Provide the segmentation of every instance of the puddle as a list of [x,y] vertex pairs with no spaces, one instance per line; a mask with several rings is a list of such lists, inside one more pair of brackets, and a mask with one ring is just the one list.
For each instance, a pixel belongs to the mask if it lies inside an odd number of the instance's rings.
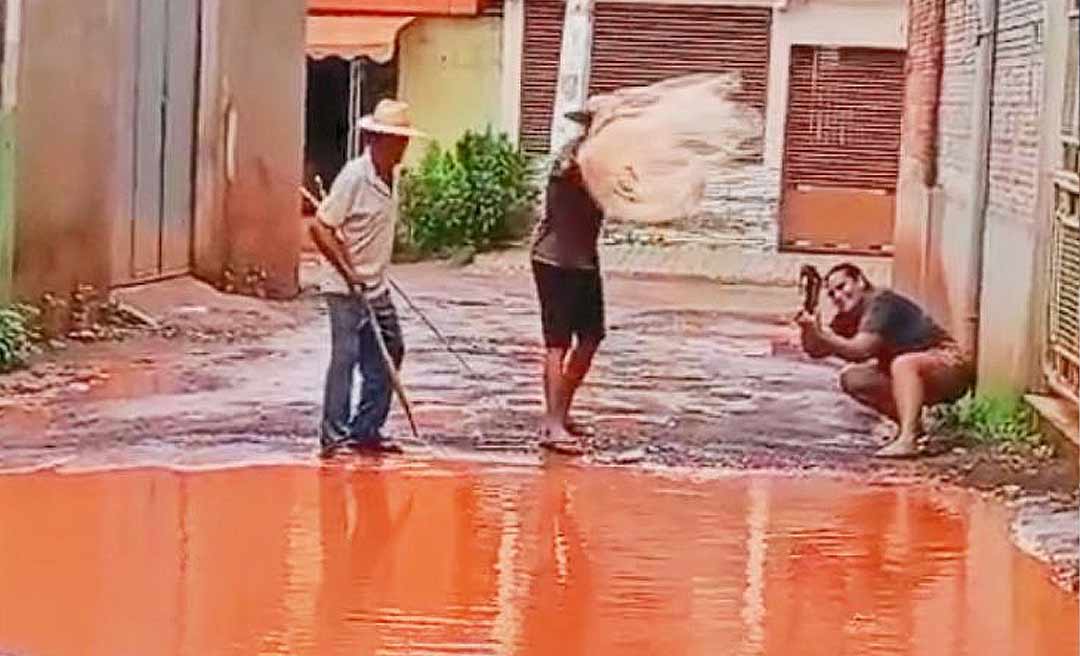
[[1041,569],[1009,545],[1003,512],[973,497],[921,488],[869,487],[836,480],[746,476],[696,480],[621,470],[427,465],[413,462],[390,467],[296,465],[185,472],[151,469],[65,474],[50,471],[0,477],[0,653],[25,655],[206,654],[749,654],[1076,655],[1078,602],[1049,583]]

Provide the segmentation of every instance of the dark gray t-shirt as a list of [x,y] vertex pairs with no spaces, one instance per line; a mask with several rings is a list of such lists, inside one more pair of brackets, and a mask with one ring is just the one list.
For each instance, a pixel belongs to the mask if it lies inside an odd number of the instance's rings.
[[580,170],[573,158],[575,144],[571,143],[556,159],[547,184],[543,213],[535,231],[532,248],[532,258],[544,263],[570,269],[597,269],[599,264],[598,249],[598,239],[603,219],[603,212],[580,178]]
[[927,314],[918,305],[901,295],[889,290],[875,290],[867,300],[865,309],[859,322],[857,331],[878,334],[884,342],[883,351],[877,357],[888,359],[901,354],[932,348],[949,339],[948,334]]

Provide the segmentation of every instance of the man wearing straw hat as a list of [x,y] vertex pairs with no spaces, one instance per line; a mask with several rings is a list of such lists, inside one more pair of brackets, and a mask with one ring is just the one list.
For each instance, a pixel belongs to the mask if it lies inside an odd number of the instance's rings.
[[[394,171],[402,159],[410,138],[425,136],[411,126],[406,103],[388,99],[380,101],[372,114],[360,118],[359,127],[366,144],[361,156],[348,162],[336,177],[326,198],[320,203],[311,230],[313,241],[333,267],[321,284],[329,309],[332,345],[330,363],[326,376],[320,442],[325,451],[341,446],[381,452],[401,452],[400,447],[380,435],[392,401],[391,379],[374,331],[379,329],[395,366],[399,368],[404,355],[404,344],[397,316],[385,279],[394,244],[396,209],[392,192]],[[360,370],[360,401],[356,408],[351,407],[356,370]],[[368,306],[375,313],[375,323],[368,314]]]

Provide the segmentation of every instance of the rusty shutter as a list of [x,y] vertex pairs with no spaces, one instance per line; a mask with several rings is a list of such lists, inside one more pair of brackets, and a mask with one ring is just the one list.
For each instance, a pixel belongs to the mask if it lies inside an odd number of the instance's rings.
[[589,95],[610,92],[619,88],[651,84],[666,79],[694,73],[738,72],[744,84],[738,98],[763,111],[766,101],[770,43],[771,10],[767,8],[604,2],[596,5]]
[[481,0],[478,16],[487,17],[503,17],[504,13],[504,0]]
[[547,154],[550,144],[550,133],[558,74],[564,13],[564,0],[526,0],[525,5],[525,15],[521,93],[520,141],[526,151],[538,154]]
[[905,75],[903,50],[794,46],[791,52],[781,206],[781,238],[784,249],[886,254],[892,251]]
[[904,55],[903,51],[863,48],[831,48],[794,45],[791,55],[789,103],[786,136],[785,179],[788,185],[806,184],[854,189],[894,191],[897,183],[904,84]]

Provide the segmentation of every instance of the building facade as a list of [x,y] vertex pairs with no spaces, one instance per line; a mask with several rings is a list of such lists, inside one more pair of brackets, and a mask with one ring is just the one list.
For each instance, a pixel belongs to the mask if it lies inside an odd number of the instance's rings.
[[[507,76],[518,74],[519,99],[505,112],[518,117],[520,142],[527,151],[542,155],[550,152],[552,130],[559,131],[558,94],[578,84],[587,96],[647,84],[690,73],[739,73],[743,85],[737,98],[760,112],[766,126],[755,155],[737,170],[710,177],[703,211],[680,222],[676,231],[683,239],[759,252],[786,250],[889,255],[891,251],[904,76],[906,9],[902,2],[878,0],[862,3],[821,0],[782,2],[755,0],[706,1],[510,0],[506,2],[506,33],[520,36],[520,50],[513,37],[505,39]],[[563,50],[577,38],[584,44],[577,53]]]
[[1077,235],[1078,139],[1078,12],[1075,0],[912,0],[908,74],[894,276],[898,287],[921,300],[977,355],[980,388],[989,393],[1015,395],[1028,392],[1050,399],[1054,414],[1071,421],[1075,435],[1078,376],[1077,336],[1080,245]]
[[[102,3],[71,3],[64,0],[6,0],[3,79],[4,143],[0,165],[3,192],[0,214],[0,290],[6,297],[37,302],[46,292],[64,298],[81,284],[103,289],[193,273],[217,283],[232,273],[254,279],[268,295],[286,296],[296,292],[296,257],[299,165],[290,150],[301,148],[300,109],[282,110],[275,99],[303,92],[303,0],[108,0]],[[78,52],[78,75],[72,75],[73,52]]]

